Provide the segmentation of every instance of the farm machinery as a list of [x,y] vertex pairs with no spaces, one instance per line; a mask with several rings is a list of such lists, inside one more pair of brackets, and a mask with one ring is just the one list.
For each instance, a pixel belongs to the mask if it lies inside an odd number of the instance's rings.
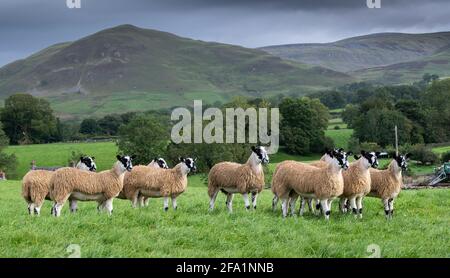
[[435,169],[435,175],[429,184],[431,186],[433,186],[439,183],[446,181],[450,181],[450,162],[445,162],[443,165]]

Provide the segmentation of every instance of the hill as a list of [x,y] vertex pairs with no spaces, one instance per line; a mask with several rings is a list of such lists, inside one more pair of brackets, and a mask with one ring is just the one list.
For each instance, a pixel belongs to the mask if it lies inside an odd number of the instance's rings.
[[[313,65],[323,66],[337,71],[348,72],[364,69],[408,62],[431,58],[443,49],[450,47],[450,32],[442,32],[438,33],[415,34],[393,33],[380,33],[350,38],[331,43],[315,44],[301,44],[283,45],[263,47],[261,49],[279,57]],[[439,70],[439,64],[433,63],[428,63],[428,69],[432,74]],[[446,74],[450,74],[450,67],[447,66]]]
[[450,44],[448,46],[436,52],[435,54],[412,61],[394,64],[386,66],[370,68],[361,70],[354,71],[349,73],[361,80],[371,81],[376,83],[391,84],[408,83],[415,80],[420,80],[425,72],[439,75],[441,77],[450,77]]
[[206,102],[224,101],[236,94],[258,96],[289,92],[304,93],[317,89],[336,86],[352,81],[350,76],[325,68],[289,61],[285,61],[262,50],[245,48],[238,46],[194,40],[159,31],[139,28],[131,25],[122,25],[104,30],[76,41],[53,45],[25,59],[11,63],[0,69],[0,98],[19,92],[26,92],[49,99],[54,107],[62,116],[73,117],[82,117],[87,114],[99,115],[108,113],[165,108],[191,103],[191,99],[202,99]]

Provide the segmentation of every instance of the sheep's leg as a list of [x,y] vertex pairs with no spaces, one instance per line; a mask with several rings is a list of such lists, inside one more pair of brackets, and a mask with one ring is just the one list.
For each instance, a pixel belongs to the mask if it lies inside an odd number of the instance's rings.
[[356,198],[358,213],[359,218],[362,218],[362,211],[363,213],[362,203],[363,197],[361,196]]
[[350,205],[352,209],[352,212],[355,216],[356,218],[358,213],[356,202],[356,197],[350,197],[349,199]]
[[258,192],[252,192],[252,197],[251,195],[253,209],[256,209],[257,207],[257,202]]
[[71,199],[73,200],[69,200],[70,208],[71,213],[73,213],[77,212],[77,200],[75,200]]
[[149,205],[150,197],[143,197],[145,198],[144,202],[144,206],[147,207]]
[[339,204],[340,210],[341,212],[345,214],[347,212],[346,203],[347,199],[343,197],[341,197],[340,200]]
[[243,196],[245,207],[248,211],[250,208],[250,204],[248,196],[248,193],[244,193]]
[[145,196],[141,195],[139,195],[138,198],[139,207],[144,207],[145,205]]
[[43,203],[42,201],[41,203],[35,206],[34,209],[34,213],[39,216],[40,215],[40,211]]
[[388,219],[389,221],[390,217],[390,211],[389,200],[387,199],[382,199],[382,203],[383,203],[386,217],[386,219]]
[[52,214],[56,217],[59,217],[61,215],[61,211],[64,204],[64,203],[61,202],[60,204],[59,202],[55,204],[54,207],[54,214]]
[[132,207],[135,208],[138,206],[138,201],[139,191],[137,191],[133,193],[132,198]]
[[30,215],[33,215],[34,213],[35,204],[33,203],[29,203],[28,206],[28,211]]
[[304,197],[301,197],[300,201],[300,205],[299,214],[301,216],[303,216],[304,212],[304,208],[305,204],[306,201]]
[[316,206],[315,204],[316,211],[316,215],[321,215],[319,214],[323,212],[323,209],[322,209],[320,200],[316,199]]
[[394,199],[392,198],[388,200],[389,207],[390,213],[390,218],[393,218],[394,208]]
[[331,212],[332,209],[332,204],[334,199],[328,199],[328,207]]
[[312,202],[313,202],[313,199],[308,198],[307,200],[306,198],[307,205],[308,203],[308,208],[310,213],[314,213],[314,210]]
[[215,203],[217,196],[219,192],[219,188],[216,188],[212,195],[211,194],[210,201],[209,209],[211,212],[214,208]]
[[166,211],[168,211],[169,203],[169,197],[164,197],[164,207],[163,205],[164,211],[168,212]]
[[227,196],[226,205],[228,209],[229,213],[232,213],[232,203],[234,194],[230,193],[228,193]]
[[107,199],[104,203],[104,207],[108,213],[110,217],[112,215],[113,211],[113,198],[109,198],[111,199]]
[[172,206],[174,210],[177,210],[177,203],[176,198],[178,197],[174,196],[170,199],[172,199]]
[[290,208],[291,216],[295,216],[295,211],[296,203],[298,199],[298,195],[296,195],[291,197],[289,202]]
[[281,199],[282,203],[281,205],[282,207],[282,214],[283,218],[287,217],[288,209],[288,202],[289,198],[287,197]]
[[279,199],[275,194],[272,200],[272,210],[275,211],[278,203]]
[[320,200],[320,204],[323,212],[324,212],[325,218],[327,220],[329,220],[329,215],[330,217],[331,212],[328,206],[329,202],[327,199],[323,199],[325,200]]

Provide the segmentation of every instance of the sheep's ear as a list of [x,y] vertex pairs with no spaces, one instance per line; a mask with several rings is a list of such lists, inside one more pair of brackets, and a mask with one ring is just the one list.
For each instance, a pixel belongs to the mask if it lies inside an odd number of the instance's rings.
[[361,150],[360,154],[361,152],[361,155],[365,156],[366,152],[367,151]]
[[185,160],[185,158],[183,157],[179,157],[179,161],[182,162],[186,161]]
[[131,158],[133,161],[136,157],[136,155],[132,155]]
[[152,160],[154,161],[158,161],[158,158],[156,157]]
[[91,157],[92,160],[96,160],[95,159],[94,155],[93,157]]
[[353,152],[351,151],[347,153],[347,156],[352,156],[353,154]]
[[326,152],[326,154],[330,156],[330,157],[334,157],[334,150],[331,150],[327,149]]
[[360,156],[356,155],[354,155],[354,159],[356,160],[360,159]]
[[339,152],[343,152],[344,150],[345,149],[341,148],[337,150]]
[[405,156],[406,159],[409,159],[411,157],[411,153],[407,153]]
[[80,161],[83,161],[84,159],[84,157],[82,156],[80,156]]
[[381,154],[382,153],[378,151],[376,152],[375,153],[376,157],[378,158]]
[[256,152],[256,147],[255,146],[251,146],[251,150],[254,152]]
[[119,155],[116,156],[117,160],[121,160],[123,158]]

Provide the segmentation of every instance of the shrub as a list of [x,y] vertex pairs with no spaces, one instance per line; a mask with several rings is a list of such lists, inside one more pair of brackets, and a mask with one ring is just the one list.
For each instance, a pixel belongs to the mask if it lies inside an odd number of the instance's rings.
[[450,160],[450,151],[448,151],[442,154],[441,159],[442,163],[447,162],[449,162]]
[[340,126],[339,125],[335,125],[337,126],[334,126],[334,130],[340,130]]
[[423,164],[435,164],[439,162],[439,158],[438,155],[433,152],[432,151],[430,147],[426,147],[426,146],[422,144],[418,144],[408,147],[409,146],[404,146],[400,149],[402,149],[401,153],[407,153],[407,152],[411,153],[411,155],[412,159],[419,162]]

